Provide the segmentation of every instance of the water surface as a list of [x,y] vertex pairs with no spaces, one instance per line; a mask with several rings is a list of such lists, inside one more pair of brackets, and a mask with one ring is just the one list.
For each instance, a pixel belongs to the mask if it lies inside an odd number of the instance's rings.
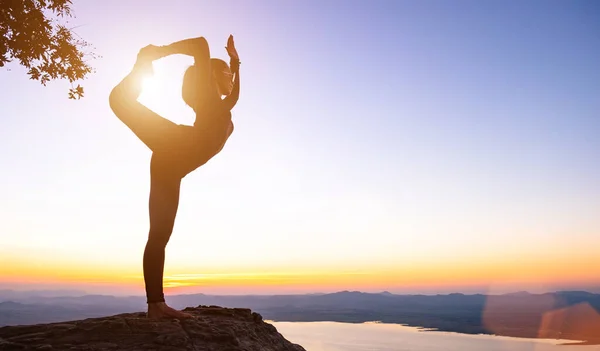
[[268,322],[273,324],[284,337],[292,342],[302,345],[308,351],[477,351],[600,351],[600,345],[594,346],[566,346],[558,344],[573,341],[537,339],[529,339],[484,335],[471,335],[443,332],[422,331],[417,328],[394,324],[370,323],[357,324],[333,322]]

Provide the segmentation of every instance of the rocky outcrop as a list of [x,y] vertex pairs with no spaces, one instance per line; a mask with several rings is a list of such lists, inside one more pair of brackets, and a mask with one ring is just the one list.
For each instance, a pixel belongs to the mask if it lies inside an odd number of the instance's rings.
[[273,325],[264,322],[260,314],[253,312],[249,309],[231,308],[224,308],[216,306],[199,306],[195,308],[186,308],[185,311],[195,315],[194,319],[156,321],[146,318],[145,313],[129,313],[99,318],[93,318],[68,322],[19,326],[9,326],[0,328],[0,350],[74,350],[89,351],[112,350],[143,351],[161,350],[230,351],[306,351],[301,346],[291,343],[280,334]]

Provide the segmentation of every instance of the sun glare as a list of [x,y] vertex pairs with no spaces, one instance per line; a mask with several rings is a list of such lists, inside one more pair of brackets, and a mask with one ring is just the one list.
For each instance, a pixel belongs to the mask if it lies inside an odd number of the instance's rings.
[[152,97],[155,97],[158,92],[159,83],[159,79],[154,75],[152,76],[147,76],[142,79],[142,92],[140,98],[141,99],[148,100],[152,100]]
[[168,103],[166,103],[163,94],[165,82],[164,76],[155,74],[151,76],[149,75],[142,79],[142,91],[138,99],[138,101],[156,112],[165,113],[168,109]]
[[189,114],[191,110],[185,105],[181,96],[181,87],[184,70],[190,65],[189,61],[181,58],[173,58],[171,59],[165,59],[155,62],[153,68],[153,74],[142,77],[142,91],[138,99],[138,101],[165,118],[172,118],[175,123],[188,123]]

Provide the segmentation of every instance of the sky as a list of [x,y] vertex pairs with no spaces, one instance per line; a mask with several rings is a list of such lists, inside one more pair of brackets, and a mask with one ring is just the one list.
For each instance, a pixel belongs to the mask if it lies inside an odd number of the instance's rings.
[[[232,33],[241,59],[241,98],[232,112],[236,130],[220,154],[184,179],[178,215],[167,251],[165,282],[167,293],[201,292],[222,294],[327,292],[345,290],[437,293],[448,292],[582,289],[600,291],[600,104],[600,5],[593,1],[432,1],[206,1],[116,1],[91,2],[75,0],[72,9],[77,18],[69,19],[77,34],[92,44],[99,58],[89,61],[96,71],[83,81],[85,98],[75,101],[67,99],[68,81],[54,81],[44,87],[28,78],[24,69],[15,63],[1,69],[0,191],[0,287],[20,289],[47,288],[75,288],[97,293],[143,294],[141,259],[148,231],[149,151],[114,115],[107,104],[110,91],[130,70],[140,48],[149,44],[160,45],[203,35],[209,42],[212,57],[228,59],[224,46]],[[193,59],[179,54],[154,62],[155,76],[147,81],[140,101],[163,116],[181,124],[193,124],[194,115],[181,98],[181,79]]]

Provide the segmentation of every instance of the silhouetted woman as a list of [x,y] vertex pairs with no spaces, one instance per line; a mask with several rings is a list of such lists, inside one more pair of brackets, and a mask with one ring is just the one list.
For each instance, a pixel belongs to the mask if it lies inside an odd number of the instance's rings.
[[[240,87],[239,72],[239,58],[231,35],[226,48],[230,58],[230,66],[220,59],[211,59],[208,43],[203,37],[183,40],[166,46],[158,46],[150,45],[141,49],[131,72],[112,90],[109,100],[112,111],[126,125],[151,149],[149,211],[150,225],[149,234],[143,257],[143,267],[149,318],[185,318],[190,316],[166,305],[163,292],[163,274],[165,258],[165,248],[172,232],[178,207],[181,181],[186,175],[207,162],[221,150],[233,131],[233,125],[230,112],[238,100]],[[182,94],[183,100],[196,112],[196,119],[193,126],[176,124],[158,115],[137,101],[141,91],[142,77],[152,73],[152,61],[173,54],[184,54],[194,57],[194,65],[188,68],[183,77]]]

